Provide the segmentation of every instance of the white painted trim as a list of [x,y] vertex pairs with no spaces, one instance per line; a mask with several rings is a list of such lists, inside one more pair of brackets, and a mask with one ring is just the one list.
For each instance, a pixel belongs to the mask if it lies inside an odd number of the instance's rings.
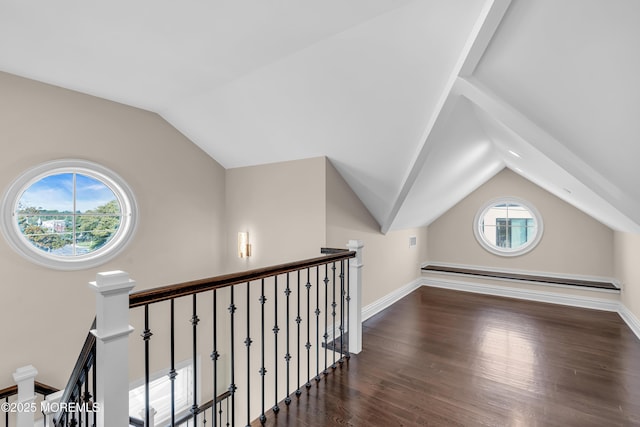
[[[596,195],[614,207],[621,214],[617,221],[623,221],[628,230],[638,230],[637,218],[640,211],[640,203],[633,198],[628,196],[618,187],[577,156],[546,131],[504,100],[495,94],[475,77],[470,76],[465,78],[459,76],[452,90],[468,99],[476,106],[488,114],[518,136],[524,142],[529,146],[534,148],[563,169],[574,178],[585,185]],[[594,217],[614,229],[620,229],[620,224],[612,226],[611,222],[598,216]]]
[[[96,163],[77,159],[60,159],[40,164],[25,171],[11,183],[0,200],[0,229],[10,247],[24,258],[41,266],[59,270],[75,270],[92,268],[105,263],[121,253],[128,245],[133,238],[137,227],[138,211],[136,200],[133,192],[123,178],[113,171]],[[16,218],[20,198],[34,184],[47,177],[63,173],[84,175],[98,181],[111,191],[118,202],[121,209],[121,219],[118,229],[108,242],[100,248],[87,254],[72,256],[55,255],[44,251],[31,244],[23,233]],[[79,213],[67,213],[66,216],[79,215]]]
[[[422,268],[431,265],[440,267],[444,267],[479,270],[485,272],[494,272],[510,274],[532,275],[553,278],[592,281],[596,281],[609,282],[617,286],[619,290],[623,288],[620,281],[610,277],[559,273],[503,268],[491,268],[484,266],[469,265],[452,263],[438,262],[426,262],[421,265]],[[487,280],[507,281],[508,282],[533,284],[543,286],[576,289],[609,293],[618,293],[618,290],[592,288],[588,288],[577,286],[555,284],[521,280],[515,280],[500,278],[492,278],[486,277]],[[424,271],[423,274],[438,274],[461,275],[457,273],[433,272]]]
[[504,297],[578,307],[614,312],[619,312],[620,304],[618,301],[612,301],[600,298],[558,294],[554,292],[522,289],[512,287],[491,285],[460,281],[445,279],[424,278],[422,282],[424,286],[428,286],[447,289]]
[[640,339],[640,321],[625,305],[621,303],[618,312],[620,316],[639,339]]
[[440,128],[444,127],[447,120],[458,101],[456,86],[457,81],[461,75],[470,75],[481,59],[512,0],[486,0],[478,17],[470,33],[446,84],[428,121],[416,152],[412,160],[409,171],[403,179],[400,189],[393,202],[390,212],[381,224],[381,231],[384,235],[390,230],[402,205],[406,199],[418,176],[433,145],[431,140]]
[[[514,196],[493,198],[478,210],[474,218],[473,227],[474,236],[483,248],[488,251],[499,256],[508,257],[520,256],[533,250],[539,243],[542,238],[544,230],[544,224],[543,217],[531,202]],[[520,205],[529,211],[532,215],[535,222],[534,234],[532,239],[528,240],[518,248],[505,248],[497,246],[489,240],[484,231],[484,220],[487,212],[497,204]]]
[[423,285],[423,279],[419,278],[401,287],[368,305],[362,308],[362,322],[387,308],[402,298],[409,294]]

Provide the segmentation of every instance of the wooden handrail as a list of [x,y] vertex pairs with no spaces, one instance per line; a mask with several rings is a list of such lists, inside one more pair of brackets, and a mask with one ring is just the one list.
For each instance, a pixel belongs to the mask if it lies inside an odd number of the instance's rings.
[[13,385],[0,390],[0,399],[3,399],[7,397],[10,397],[17,394],[18,392],[18,387],[17,385]]
[[[48,385],[34,380],[34,390],[36,394],[40,394],[44,396],[60,391],[56,388]],[[0,399],[3,399],[18,394],[18,385],[13,385],[0,390]]]
[[337,254],[344,253],[349,251],[348,249],[338,248],[321,248],[321,253],[324,254]]
[[184,283],[135,292],[130,295],[130,308],[134,308],[175,298],[202,292],[218,289],[282,274],[355,257],[356,251],[340,250],[337,252],[319,257],[241,272],[186,282]]
[[46,396],[57,392],[61,390],[54,387],[50,386],[46,384],[35,381],[34,388],[35,386],[35,393],[40,394]]

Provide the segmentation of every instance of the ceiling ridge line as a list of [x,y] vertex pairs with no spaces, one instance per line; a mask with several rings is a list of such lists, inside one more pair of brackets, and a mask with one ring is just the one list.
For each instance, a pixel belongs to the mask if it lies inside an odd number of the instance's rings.
[[[569,149],[557,139],[531,120],[517,109],[493,92],[474,77],[458,77],[454,87],[454,91],[464,97],[515,133],[521,140],[535,149],[576,179],[585,185],[631,221],[636,222],[627,212],[640,211],[640,203],[630,203],[633,199],[618,187]],[[506,161],[504,153],[501,153],[502,160]],[[619,205],[623,204],[623,210]],[[536,140],[538,144],[531,141]]]
[[512,0],[487,0],[482,9],[479,16],[474,25],[442,93],[435,110],[427,122],[423,136],[406,175],[403,179],[397,196],[386,219],[381,226],[381,233],[386,234],[390,229],[418,176],[422,166],[429,154],[431,146],[429,141],[437,130],[442,128],[457,103],[458,97],[454,91],[456,80],[461,75],[472,74],[482,57],[501,22]]

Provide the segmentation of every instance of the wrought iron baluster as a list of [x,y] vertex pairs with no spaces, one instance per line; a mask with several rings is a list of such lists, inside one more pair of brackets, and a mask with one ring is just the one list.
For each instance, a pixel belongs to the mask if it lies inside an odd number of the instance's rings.
[[71,414],[72,414],[72,418],[69,424],[69,427],[76,427],[77,425],[76,415],[76,411],[72,411]]
[[300,324],[302,320],[300,316],[300,278],[300,269],[297,272],[297,315],[296,319],[297,327],[297,345],[296,349],[297,359],[297,384],[296,395],[299,396],[301,395],[301,391],[300,386],[301,386],[300,373],[301,368],[300,341]]
[[230,304],[229,308],[230,316],[230,327],[231,331],[230,342],[230,367],[231,371],[230,376],[230,385],[228,390],[231,394],[230,398],[231,400],[231,416],[234,421],[235,419],[235,392],[237,389],[235,382],[235,346],[234,342],[235,332],[235,313],[237,308],[234,302],[234,285],[230,289]]
[[[197,390],[198,381],[197,362],[197,326],[200,320],[197,315],[197,294],[192,294],[192,316],[191,320],[192,326],[192,345],[193,355],[192,353],[193,365],[194,378],[193,385],[193,402],[191,410],[193,418],[194,427],[197,423],[198,415]],[[148,423],[145,425],[149,425]]]
[[171,389],[171,412],[170,417],[171,427],[175,427],[175,382],[177,375],[175,367],[175,300],[171,298],[170,303],[170,370],[168,376],[170,381]]
[[91,400],[92,396],[89,392],[89,366],[87,365],[84,369],[84,379],[85,377],[84,386],[84,393],[82,399],[84,405],[85,419],[85,426],[89,427],[89,420]]
[[288,272],[286,275],[286,287],[285,291],[286,299],[286,352],[285,356],[286,366],[286,393],[285,404],[288,405],[291,403],[290,392],[290,362],[291,358],[290,349],[290,298],[291,291],[290,286],[290,275]]
[[[246,337],[245,342],[247,354],[247,367],[246,374],[247,378],[246,382],[247,398],[247,427],[250,427],[251,421],[250,398],[251,394],[250,389],[250,347],[253,342],[250,337],[250,282],[247,282],[246,301]],[[219,424],[222,425],[222,419]],[[228,420],[228,413],[227,418]]]
[[311,347],[310,336],[310,317],[311,313],[310,308],[310,290],[312,286],[310,280],[311,280],[310,275],[311,275],[310,268],[307,268],[307,282],[305,286],[307,290],[307,338],[306,342],[305,347],[307,351],[307,378],[306,387],[307,389],[311,387],[310,378],[311,378],[310,371],[311,367],[310,352]]
[[153,334],[151,332],[149,326],[149,305],[145,303],[144,308],[144,330],[141,336],[143,337],[144,342],[145,364],[144,371],[145,369],[145,425],[150,425],[150,398],[149,394],[150,372],[150,345],[150,339]]
[[328,285],[329,281],[328,274],[328,264],[325,264],[325,276],[323,280],[324,284],[325,291],[324,302],[324,322],[325,320],[323,337],[324,339],[324,370],[323,372],[326,376],[328,373],[327,369],[328,351],[328,347],[327,349],[328,343],[327,341],[328,337]]
[[278,335],[279,331],[278,320],[278,277],[274,275],[274,326],[272,330],[274,334],[274,396],[275,402],[272,408],[273,411],[276,415],[279,411],[278,400]]
[[[219,353],[217,347],[217,291],[215,288],[212,292],[213,316],[213,329],[212,334],[213,350],[210,356],[212,360],[213,366],[213,397],[217,396],[218,371],[218,367]],[[215,415],[213,418],[214,426],[217,426],[216,419]]]
[[320,274],[319,272],[320,266],[316,266],[316,312],[315,310],[316,318],[316,375],[315,379],[318,383],[320,380],[320,344],[320,317],[321,313],[320,306]]
[[[351,260],[347,258],[346,263],[346,287],[345,285],[346,291],[346,319],[347,331],[350,324],[350,308],[351,310],[350,303],[351,298],[350,295],[350,264]],[[350,359],[349,344],[349,340],[347,340],[347,344],[346,359]]]
[[264,279],[261,279],[261,295],[260,299],[261,307],[261,368],[259,372],[261,376],[261,395],[262,411],[260,416],[260,420],[263,425],[266,421],[265,408],[265,377],[266,373],[265,362],[265,334],[264,336],[265,328],[265,308],[264,306],[267,300],[264,294]]
[[337,305],[336,300],[336,266],[334,261],[331,268],[332,270],[332,280],[333,284],[332,289],[332,324],[331,328],[332,334],[332,347],[333,359],[332,368],[336,370],[336,339],[335,335],[336,327],[336,309]]
[[339,274],[340,281],[340,324],[339,328],[340,336],[340,357],[339,361],[342,366],[344,359],[344,316],[345,304],[344,275],[344,260],[340,260],[340,276]]

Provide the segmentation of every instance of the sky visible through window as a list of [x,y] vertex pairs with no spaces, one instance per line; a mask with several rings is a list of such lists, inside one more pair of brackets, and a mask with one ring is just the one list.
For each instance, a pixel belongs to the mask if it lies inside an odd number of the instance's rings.
[[[20,205],[26,207],[35,207],[45,211],[74,212],[73,203],[74,193],[72,173],[65,173],[45,177],[32,185],[25,191],[20,199]],[[100,181],[86,175],[76,174],[76,212],[83,213],[97,208],[115,199],[113,191]]]
[[28,187],[19,198],[16,218],[22,235],[35,247],[50,254],[63,257],[83,255],[99,249],[111,240],[116,233],[121,221],[121,207],[113,191],[104,183],[93,177],[78,173],[60,173],[43,177]]

